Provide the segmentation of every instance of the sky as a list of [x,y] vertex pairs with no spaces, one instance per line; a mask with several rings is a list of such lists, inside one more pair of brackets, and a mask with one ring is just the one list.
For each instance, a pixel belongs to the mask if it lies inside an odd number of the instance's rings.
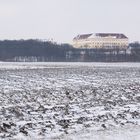
[[140,15],[139,17],[140,10],[139,5],[140,7],[140,0],[0,0],[0,40],[7,39],[48,39],[52,39],[59,43],[70,43],[74,37],[79,34],[94,33],[123,33],[130,38],[130,42],[135,41],[140,41],[140,33],[139,29],[140,25]]

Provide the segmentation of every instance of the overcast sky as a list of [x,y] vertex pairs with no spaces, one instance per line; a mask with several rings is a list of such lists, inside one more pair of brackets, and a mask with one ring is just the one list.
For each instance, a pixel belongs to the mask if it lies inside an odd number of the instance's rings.
[[0,0],[0,39],[27,39],[32,38],[45,39],[52,38],[58,42],[70,42],[76,34],[91,33],[105,32],[110,33],[110,32],[117,33],[124,33],[129,37],[131,41],[140,41],[140,15],[139,17],[140,11],[140,0]]

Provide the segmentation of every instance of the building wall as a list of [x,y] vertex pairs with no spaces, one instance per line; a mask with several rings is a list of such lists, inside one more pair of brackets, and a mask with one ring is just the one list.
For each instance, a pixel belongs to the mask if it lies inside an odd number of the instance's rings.
[[81,39],[73,40],[73,46],[76,48],[111,48],[116,47],[120,48],[125,49],[128,47],[129,42],[127,38],[121,38],[117,39],[119,38],[107,37],[96,37],[98,38],[93,38]]

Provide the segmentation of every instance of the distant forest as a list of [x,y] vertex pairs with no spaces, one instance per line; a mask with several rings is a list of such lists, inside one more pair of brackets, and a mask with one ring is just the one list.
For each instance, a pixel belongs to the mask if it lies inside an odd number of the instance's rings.
[[[66,52],[71,46],[67,44],[63,44],[59,45],[58,44],[47,41],[37,40],[29,39],[31,40],[8,40],[0,41],[0,60],[3,61],[63,61],[65,58]],[[35,59],[36,59],[37,57],[37,60],[32,60]]]
[[29,40],[6,40],[0,41],[0,61],[5,61],[24,62],[45,62],[49,61],[52,62],[56,61],[57,62],[76,61],[95,62],[124,62],[122,61],[128,62],[126,61],[140,62],[140,45],[138,42],[130,43],[128,49],[126,50],[121,50],[117,48],[107,49],[77,49],[68,44],[59,44],[52,42],[48,41],[36,40],[31,39]]

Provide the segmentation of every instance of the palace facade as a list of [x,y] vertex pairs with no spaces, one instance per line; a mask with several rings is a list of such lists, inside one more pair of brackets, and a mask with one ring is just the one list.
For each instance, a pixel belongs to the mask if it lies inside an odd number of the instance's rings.
[[78,48],[108,48],[106,49],[112,48],[127,49],[127,48],[129,44],[129,42],[128,37],[123,34],[117,33],[98,33],[94,34],[83,34],[76,36],[73,40],[73,47]]

